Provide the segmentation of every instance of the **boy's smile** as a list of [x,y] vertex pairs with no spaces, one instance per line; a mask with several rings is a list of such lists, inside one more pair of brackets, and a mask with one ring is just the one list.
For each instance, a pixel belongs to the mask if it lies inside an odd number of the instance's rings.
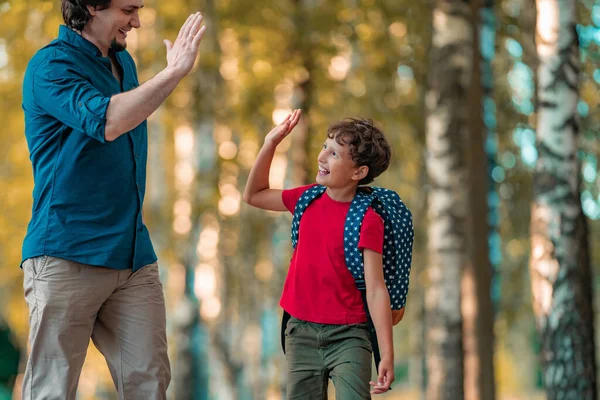
[[329,175],[330,171],[319,165],[318,171],[318,175],[321,176]]

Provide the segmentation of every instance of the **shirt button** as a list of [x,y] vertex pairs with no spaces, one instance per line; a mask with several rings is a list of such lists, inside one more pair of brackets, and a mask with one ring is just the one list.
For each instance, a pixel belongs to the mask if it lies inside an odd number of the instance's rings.
[[141,192],[141,187],[138,183],[137,187],[139,191],[140,190]]
[[82,107],[83,105],[83,103],[82,102],[78,102],[78,107]]
[[137,160],[138,158],[138,154],[134,154],[134,159]]

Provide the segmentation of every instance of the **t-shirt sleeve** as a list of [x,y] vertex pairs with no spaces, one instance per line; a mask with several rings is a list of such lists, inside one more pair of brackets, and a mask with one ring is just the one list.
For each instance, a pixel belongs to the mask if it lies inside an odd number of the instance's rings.
[[363,219],[361,230],[360,238],[358,246],[360,250],[369,249],[381,254],[383,251],[384,227],[383,219],[371,208],[368,208]]
[[282,200],[286,208],[293,214],[296,204],[304,192],[316,184],[312,184],[310,185],[302,186],[291,189],[283,190],[282,193]]

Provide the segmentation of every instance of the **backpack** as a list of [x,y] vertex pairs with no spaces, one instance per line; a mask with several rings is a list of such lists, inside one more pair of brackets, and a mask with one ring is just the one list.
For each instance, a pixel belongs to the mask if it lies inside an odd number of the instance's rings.
[[[414,233],[411,213],[402,201],[397,193],[391,190],[377,187],[360,187],[351,203],[346,219],[344,238],[345,244],[344,249],[347,267],[354,278],[358,288],[361,292],[368,320],[368,324],[376,365],[378,365],[380,358],[375,331],[366,302],[366,287],[364,277],[364,267],[362,253],[358,248],[361,224],[368,207],[371,206],[384,221],[384,232],[383,255],[384,278],[389,295],[391,308],[397,310],[405,307],[409,281]],[[298,241],[300,221],[303,214],[312,201],[324,193],[327,187],[320,185],[316,185],[306,190],[299,199],[295,207],[292,225],[292,247],[296,248]],[[284,312],[282,327],[282,344],[285,353],[283,332],[290,315]]]

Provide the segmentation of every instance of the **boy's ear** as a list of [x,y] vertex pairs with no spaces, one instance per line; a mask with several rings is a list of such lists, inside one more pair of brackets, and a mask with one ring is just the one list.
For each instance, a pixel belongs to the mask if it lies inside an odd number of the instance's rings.
[[96,14],[96,7],[89,5],[87,5],[87,7],[88,11],[91,16],[95,16]]
[[352,179],[358,181],[362,180],[367,175],[369,171],[369,167],[365,165],[364,165],[357,168],[356,169],[353,175]]

